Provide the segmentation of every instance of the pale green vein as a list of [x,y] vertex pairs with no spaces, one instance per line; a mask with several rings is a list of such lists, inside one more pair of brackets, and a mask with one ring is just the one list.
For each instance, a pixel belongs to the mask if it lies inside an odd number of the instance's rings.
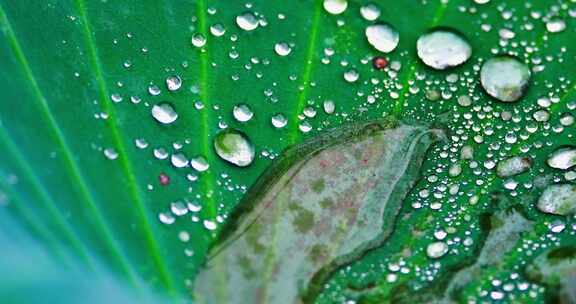
[[318,0],[314,0],[315,5],[313,9],[313,18],[312,23],[310,26],[309,38],[307,46],[306,55],[304,63],[304,68],[302,76],[300,77],[302,90],[299,92],[297,102],[291,123],[292,127],[292,131],[290,134],[289,144],[293,144],[298,141],[300,134],[298,124],[298,117],[303,110],[306,104],[308,96],[312,71],[314,55],[318,38],[318,34],[322,7],[322,1]]
[[108,125],[110,129],[113,141],[120,156],[118,160],[127,180],[127,186],[132,197],[135,207],[136,215],[142,226],[145,241],[148,247],[148,252],[151,256],[161,282],[166,289],[172,296],[176,295],[173,283],[165,264],[161,256],[158,244],[151,228],[152,224],[144,203],[140,188],[137,185],[137,181],[119,128],[117,124],[117,119],[116,112],[109,99],[109,91],[103,75],[103,71],[87,14],[84,0],[76,0],[77,7],[89,56],[91,67],[94,72],[100,95],[100,100],[103,108],[109,115]]
[[92,213],[96,224],[102,233],[105,241],[110,246],[111,252],[114,258],[133,283],[136,283],[136,278],[128,263],[126,258],[122,255],[109,229],[106,225],[102,217],[101,213],[97,207],[77,164],[72,155],[72,153],[61,129],[56,121],[46,100],[37,82],[10,23],[2,6],[0,6],[0,22],[4,24],[6,34],[13,52],[24,73],[30,84],[32,90],[41,112],[48,122],[48,128],[53,134],[62,153],[66,171],[72,176],[84,201]]
[[[400,93],[398,101],[395,104],[393,110],[393,116],[401,117],[404,112],[403,109],[406,102],[406,96],[408,93],[410,84],[414,79],[416,71],[416,68],[418,64],[418,60],[412,60],[406,71],[406,76],[401,82],[402,89]],[[438,25],[442,19],[448,6],[448,3],[441,2],[435,13],[431,23],[428,27],[429,29]]]
[[0,122],[0,140],[6,150],[5,150],[15,161],[15,165],[21,169],[24,175],[23,177],[30,183],[37,193],[45,206],[49,214],[55,222],[55,223],[79,255],[82,261],[86,263],[89,269],[94,270],[96,265],[84,244],[80,240],[70,225],[62,216],[53,199],[37,177],[28,163],[23,157],[12,139],[5,130]]
[[[199,51],[200,68],[199,75],[199,94],[200,100],[205,107],[200,112],[200,121],[199,130],[201,135],[200,146],[201,153],[206,159],[209,164],[213,165],[214,161],[210,146],[210,128],[211,124],[209,112],[211,104],[209,90],[209,77],[208,73],[209,63],[209,57],[207,43],[203,49]],[[214,193],[215,180],[214,173],[210,170],[206,170],[201,178],[205,196],[206,216],[212,220],[216,215],[216,204],[214,200]],[[208,37],[207,19],[206,12],[207,9],[205,0],[200,0],[197,2],[198,20],[198,30],[204,37]]]

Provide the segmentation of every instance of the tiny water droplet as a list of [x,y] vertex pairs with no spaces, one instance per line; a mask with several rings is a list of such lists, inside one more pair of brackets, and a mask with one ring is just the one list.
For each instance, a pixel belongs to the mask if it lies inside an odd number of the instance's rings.
[[289,44],[285,42],[278,42],[280,43],[276,43],[274,49],[277,54],[281,56],[286,56],[290,54],[291,50],[291,48]]
[[236,17],[236,22],[238,26],[242,29],[246,31],[250,31],[254,30],[258,27],[259,23],[257,18],[250,12],[246,12]]
[[471,47],[467,41],[460,35],[455,32],[441,29],[424,34],[417,41],[417,49],[418,57],[428,66],[438,70],[442,70],[460,65],[465,62],[470,58],[472,51]]
[[216,152],[219,157],[228,162],[240,167],[244,167],[250,165],[254,159],[255,153],[254,146],[246,135],[240,131],[227,129],[222,131],[215,136],[214,141],[214,147]]
[[170,160],[173,166],[177,168],[183,168],[188,166],[189,162],[186,156],[182,153],[176,153],[171,156]]
[[480,73],[482,86],[489,95],[503,102],[511,102],[516,101],[524,95],[529,83],[531,75],[530,69],[526,65],[515,58],[510,56],[499,56],[487,60],[483,65]]
[[368,26],[365,31],[365,34],[368,41],[373,47],[379,51],[387,53],[392,52],[397,46],[399,42],[399,33],[392,26],[388,24],[382,23]]
[[150,85],[148,88],[148,91],[150,95],[155,96],[159,95],[161,92],[160,88],[158,86],[154,85]]
[[233,116],[237,121],[242,122],[246,122],[252,119],[253,115],[254,115],[250,107],[246,104],[239,104],[234,106],[233,111]]
[[323,5],[324,8],[328,13],[336,15],[343,13],[347,8],[348,4],[347,0],[324,0]]
[[153,117],[159,122],[163,124],[170,124],[177,120],[178,116],[177,112],[174,109],[172,105],[166,102],[162,102],[153,106],[151,112]]

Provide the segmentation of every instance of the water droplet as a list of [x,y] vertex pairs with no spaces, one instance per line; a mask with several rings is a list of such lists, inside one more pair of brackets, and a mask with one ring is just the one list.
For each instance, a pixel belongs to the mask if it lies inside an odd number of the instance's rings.
[[508,56],[500,56],[487,60],[481,68],[481,82],[482,86],[489,95],[501,101],[508,102],[516,101],[523,96],[528,86],[531,75],[530,69],[524,64],[515,58]]
[[210,27],[210,31],[213,36],[218,37],[222,36],[224,35],[226,31],[224,26],[218,22]]
[[159,122],[163,124],[170,124],[177,120],[178,116],[177,112],[174,109],[172,105],[166,102],[162,102],[153,106],[151,112],[153,117]]
[[246,122],[252,119],[253,115],[254,115],[250,107],[246,104],[239,104],[234,106],[233,111],[233,116],[237,121],[242,122]]
[[289,44],[285,42],[278,42],[280,43],[276,43],[274,49],[277,54],[281,56],[286,56],[290,54],[291,50],[291,48]]
[[448,245],[444,242],[433,242],[427,246],[426,252],[428,257],[435,259],[439,258],[445,255],[448,251]]
[[259,24],[258,19],[250,12],[246,12],[236,17],[236,22],[238,26],[242,29],[246,31],[251,31],[257,28]]
[[219,157],[228,162],[240,167],[244,167],[250,165],[254,159],[255,153],[254,146],[245,134],[236,130],[223,130],[214,137],[214,147],[216,152]]
[[347,0],[324,0],[323,5],[324,8],[328,13],[336,15],[343,13],[347,8],[348,4]]
[[347,70],[344,74],[344,79],[348,82],[356,82],[359,78],[359,73],[354,69],[349,69],[351,70]]
[[282,128],[286,126],[287,125],[287,121],[286,117],[282,114],[278,113],[280,114],[277,114],[272,116],[271,121],[272,125],[276,128]]
[[177,202],[172,202],[170,206],[170,209],[173,214],[177,216],[182,216],[187,214],[189,210],[188,209],[187,205],[180,201],[175,201]]
[[547,160],[547,164],[551,167],[557,169],[566,170],[572,167],[576,166],[576,147],[563,147],[558,149],[551,154]]
[[148,91],[150,95],[155,96],[159,95],[161,92],[160,88],[158,86],[154,85],[150,85],[148,88]]
[[500,177],[507,177],[514,176],[520,174],[529,170],[532,164],[532,159],[527,157],[516,156],[500,161],[497,166],[497,175]]
[[177,168],[183,168],[188,166],[189,162],[186,156],[182,153],[177,153],[172,155],[170,160],[171,160],[172,165]]
[[199,172],[201,172],[205,171],[209,169],[209,165],[206,159],[202,156],[198,156],[190,160],[190,165],[191,163],[192,168]]
[[576,185],[566,184],[556,184],[547,187],[538,200],[537,207],[541,212],[558,215],[568,215],[573,214],[576,210]]
[[376,5],[372,3],[360,7],[360,11],[361,15],[365,20],[372,21],[376,20],[380,15],[381,13],[380,8]]
[[323,103],[323,108],[325,113],[328,114],[333,114],[335,110],[335,105],[334,101],[330,100],[325,100]]
[[159,219],[161,223],[168,225],[172,224],[175,222],[175,218],[173,215],[166,212],[161,212],[163,213],[159,213]]
[[472,51],[471,47],[467,41],[459,34],[455,32],[442,29],[438,29],[420,36],[417,42],[417,49],[418,57],[428,66],[438,70],[442,70],[462,64],[470,58]]
[[374,24],[376,25],[371,25],[366,28],[365,33],[368,41],[373,47],[379,51],[387,53],[392,52],[397,46],[399,42],[399,34],[391,25],[387,24]]
[[199,33],[194,33],[192,36],[191,42],[193,46],[198,47],[203,47],[206,43],[206,38],[203,34]]
[[212,231],[216,229],[217,227],[217,225],[215,221],[208,220],[204,220],[203,223],[204,227],[207,229]]
[[107,148],[102,151],[107,159],[114,160],[118,158],[118,153],[115,149],[111,148]]
[[564,31],[566,27],[566,25],[564,21],[560,19],[555,19],[548,21],[546,24],[546,28],[549,32],[554,33],[556,33]]
[[175,91],[181,88],[182,82],[181,78],[178,76],[171,76],[166,78],[166,85],[169,91]]

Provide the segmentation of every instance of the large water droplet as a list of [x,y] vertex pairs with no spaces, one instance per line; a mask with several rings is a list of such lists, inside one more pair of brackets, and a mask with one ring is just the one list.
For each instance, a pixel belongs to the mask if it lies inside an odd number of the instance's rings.
[[236,120],[240,122],[246,122],[252,119],[253,115],[254,115],[251,109],[248,105],[244,104],[239,104],[233,107],[233,115]]
[[495,57],[485,62],[481,69],[481,82],[482,86],[489,95],[501,101],[508,102],[512,102],[517,100],[523,96],[528,86],[531,75],[530,69],[524,64],[515,58],[508,56],[498,56],[500,57]]
[[257,28],[259,24],[258,19],[250,12],[246,12],[236,17],[236,22],[238,26],[242,29],[246,31],[251,31]]
[[500,161],[497,166],[497,175],[501,177],[508,177],[520,174],[529,170],[532,164],[531,158],[527,157],[516,156]]
[[550,167],[557,169],[566,170],[572,167],[576,166],[576,147],[563,147],[553,152],[548,158],[547,163]]
[[344,79],[348,82],[355,82],[359,79],[359,75],[358,71],[354,69],[349,69],[351,70],[347,70],[344,74]]
[[336,15],[343,13],[347,8],[348,4],[347,0],[324,0],[323,5],[324,8],[328,13]]
[[442,70],[459,65],[465,62],[470,58],[472,51],[471,47],[467,41],[460,35],[451,31],[440,29],[422,35],[417,42],[417,52],[420,59],[427,65],[435,69]]
[[202,156],[198,156],[190,160],[190,164],[196,171],[201,172],[205,171],[209,169],[209,165],[206,159]]
[[225,34],[226,30],[224,26],[218,22],[210,27],[210,31],[213,36],[218,37],[219,37]]
[[214,147],[218,156],[224,160],[240,167],[244,167],[250,165],[254,159],[255,153],[254,147],[248,137],[242,132],[235,130],[224,130],[217,134],[214,140]]
[[564,31],[566,27],[566,23],[563,20],[559,19],[555,19],[548,21],[546,24],[546,28],[549,32],[554,33],[560,32]]
[[445,255],[448,251],[448,245],[444,242],[433,242],[427,246],[426,252],[428,257],[435,259],[439,258]]
[[170,124],[177,120],[178,116],[177,112],[174,109],[172,105],[166,102],[162,102],[153,106],[151,112],[153,117],[159,122],[163,124]]
[[569,215],[576,212],[576,185],[566,184],[555,184],[557,185],[552,185],[546,188],[540,197],[537,203],[537,208],[544,213],[559,215]]
[[388,24],[374,24],[376,25],[371,25],[366,28],[365,34],[369,43],[375,48],[379,51],[387,53],[392,52],[397,46],[399,42],[399,34],[393,27]]

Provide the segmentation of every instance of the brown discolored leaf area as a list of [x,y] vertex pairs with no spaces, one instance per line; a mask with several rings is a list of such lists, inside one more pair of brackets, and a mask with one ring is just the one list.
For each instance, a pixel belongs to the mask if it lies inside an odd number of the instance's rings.
[[232,221],[224,230],[220,241],[213,249],[206,266],[197,277],[195,293],[199,303],[300,303],[312,300],[320,290],[322,283],[335,269],[360,257],[368,250],[381,245],[390,234],[403,200],[418,178],[421,164],[427,149],[442,137],[442,132],[423,125],[413,125],[387,121],[366,123],[332,130],[321,136],[290,149],[272,166],[267,170],[250,190],[231,217]]

